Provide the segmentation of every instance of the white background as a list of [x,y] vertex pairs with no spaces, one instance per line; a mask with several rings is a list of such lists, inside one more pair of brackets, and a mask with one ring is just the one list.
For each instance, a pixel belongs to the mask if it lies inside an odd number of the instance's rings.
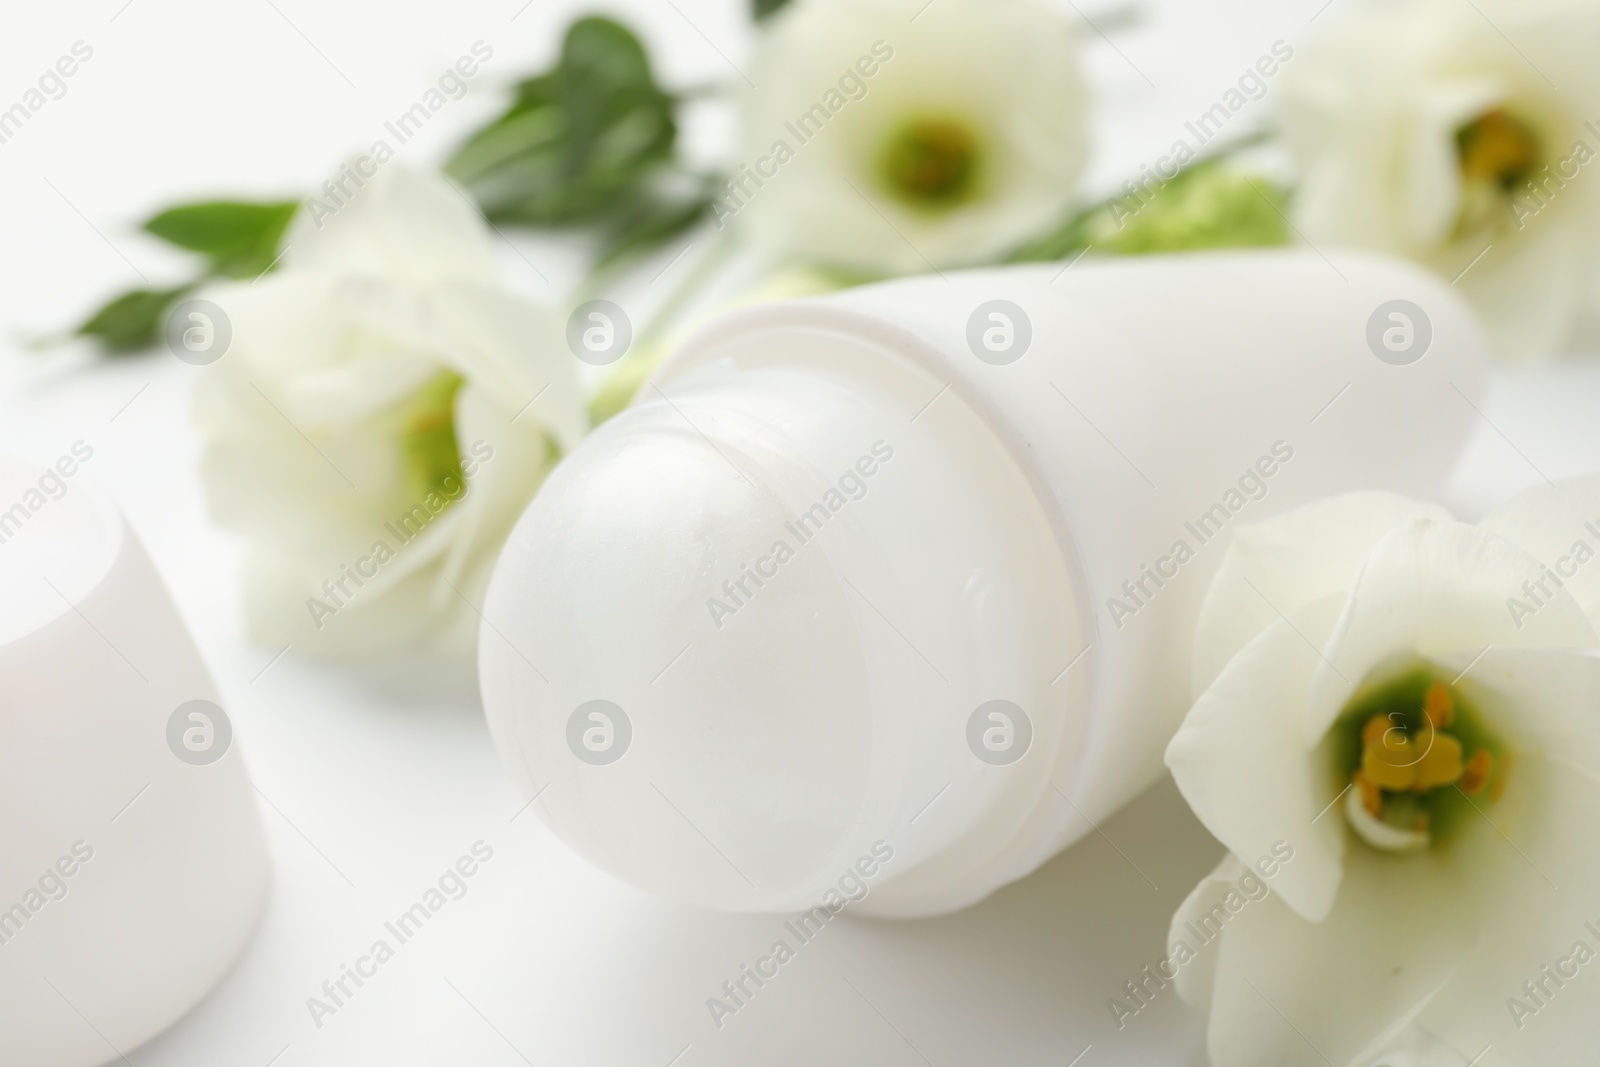
[[[11,5],[0,18],[0,109],[11,105],[75,40],[90,43],[95,56],[0,152],[0,442],[49,458],[82,437],[97,449],[89,471],[112,489],[163,571],[216,676],[257,786],[276,865],[275,891],[259,937],[218,991],[166,1034],[126,1056],[136,1067],[593,1064],[607,1067],[721,1064],[1026,1065],[1189,1063],[1202,1060],[1202,1023],[1167,992],[1118,1033],[1105,1001],[1162,951],[1168,915],[1220,852],[1163,785],[1034,876],[958,916],[907,924],[836,922],[719,1032],[704,1001],[782,934],[778,919],[720,917],[647,897],[583,866],[543,829],[502,776],[467,673],[421,663],[354,670],[281,659],[244,639],[236,578],[240,547],[208,523],[197,483],[189,404],[195,370],[161,353],[103,362],[83,347],[30,350],[114,291],[184,277],[186,261],[136,233],[138,222],[164,203],[206,195],[297,196],[370,141],[479,38],[496,50],[466,98],[448,105],[400,155],[420,166],[438,161],[463,132],[502,107],[501,87],[547,64],[576,5],[560,0],[479,3],[102,0],[72,5]],[[1085,28],[1099,109],[1092,185],[1102,188],[1156,157],[1276,39],[1301,40],[1322,2],[1174,2],[1146,6],[1142,25],[1102,38]],[[1470,517],[1520,486],[1600,466],[1600,363],[1581,361],[1554,368],[1500,372],[1449,502]],[[736,82],[751,37],[744,3],[733,0],[640,0],[608,6],[643,30],[667,85]],[[462,901],[451,904],[335,1016],[315,1027],[305,1003],[480,838],[496,850]],[[503,251],[508,279],[527,294],[558,303],[579,279],[582,251],[570,241],[519,238]],[[730,117],[714,105],[691,114],[686,136],[696,153],[715,159]]]

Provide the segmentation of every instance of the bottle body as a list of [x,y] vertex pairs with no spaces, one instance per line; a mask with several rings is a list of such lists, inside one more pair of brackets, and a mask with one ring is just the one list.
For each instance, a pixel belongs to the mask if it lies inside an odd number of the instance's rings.
[[[491,589],[482,654],[486,708],[507,761],[557,832],[615,874],[675,896],[737,911],[803,909],[846,881],[860,913],[907,916],[954,910],[1029,872],[1152,782],[1189,698],[1189,632],[1231,527],[1333,491],[1381,487],[1428,496],[1442,482],[1468,425],[1483,355],[1470,317],[1435,281],[1377,259],[1340,260],[1342,276],[1311,254],[1256,253],[962,273],[897,282],[739,314],[709,328],[672,357],[630,411],[599,431],[558,470],[513,535]],[[1402,366],[1375,358],[1365,338],[1374,309],[1400,298],[1427,308],[1428,354]],[[599,764],[584,741],[604,742],[607,711],[598,698],[628,717],[625,754]],[[556,653],[543,680],[527,670],[540,648]]]

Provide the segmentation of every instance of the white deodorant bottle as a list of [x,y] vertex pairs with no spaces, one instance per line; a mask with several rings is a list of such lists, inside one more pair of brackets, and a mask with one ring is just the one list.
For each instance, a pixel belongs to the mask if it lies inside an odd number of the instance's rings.
[[1474,320],[1446,285],[1411,267],[1375,257],[1275,251],[1151,258],[933,275],[744,311],[712,325],[671,357],[629,410],[595,431],[551,476],[510,537],[488,593],[479,655],[485,708],[501,753],[535,810],[573,848],[619,878],[671,897],[738,912],[808,908],[841,883],[871,887],[853,911],[912,917],[957,909],[1030,872],[1158,778],[1164,748],[1188,706],[1191,628],[1233,529],[1316,497],[1363,487],[1434,496],[1474,420],[1486,348]]

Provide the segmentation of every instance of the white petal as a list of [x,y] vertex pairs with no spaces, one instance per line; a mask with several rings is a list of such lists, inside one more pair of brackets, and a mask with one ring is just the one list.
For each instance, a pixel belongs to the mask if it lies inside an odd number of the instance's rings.
[[200,294],[222,306],[232,326],[232,338],[226,359],[213,367],[217,373],[239,372],[274,381],[307,368],[324,366],[340,357],[345,345],[349,326],[345,311],[333,294],[335,276],[309,271],[281,271],[251,283],[224,283],[208,287]]
[[1449,668],[1462,671],[1460,685],[1482,709],[1491,726],[1520,759],[1534,757],[1565,765],[1589,776],[1600,776],[1600,650],[1573,651],[1548,648],[1495,648],[1478,655],[1466,651],[1440,660]]
[[475,468],[467,494],[453,510],[462,522],[445,568],[446,576],[471,596],[468,586],[487,585],[488,573],[506,537],[539,488],[551,465],[547,442],[536,421],[526,418],[513,422],[513,414],[490,400],[476,384],[468,384],[458,395],[456,405],[457,440],[464,464]]
[[1393,493],[1375,491],[1349,493],[1309,503],[1263,522],[1238,528],[1206,597],[1196,629],[1193,675],[1194,692],[1198,694],[1213,681],[1230,658],[1283,613],[1290,613],[1306,603],[1348,590],[1354,583],[1369,552],[1384,536],[1400,525],[1419,518],[1449,519],[1448,513],[1435,505],[1419,503]]
[[[1511,360],[1531,361],[1561,355],[1569,343],[1584,301],[1594,262],[1600,206],[1590,196],[1587,205],[1558,200],[1526,224],[1513,240],[1500,242],[1462,277],[1458,286],[1479,313],[1497,354]],[[1459,262],[1462,270],[1476,252],[1466,249],[1458,251],[1442,273]]]
[[[346,604],[334,616],[323,616],[320,629],[311,622],[305,604],[304,570],[295,563],[275,556],[252,554],[245,571],[245,601],[250,638],[265,646],[278,647],[292,643],[296,654],[322,659],[373,658],[416,647],[446,624],[445,615],[433,601],[430,583],[423,576],[413,576],[369,597],[364,595]],[[476,623],[476,615],[458,599],[452,614],[469,614]]]
[[[1600,956],[1580,966],[1573,957],[1581,941],[1588,953],[1600,953],[1600,793],[1595,779],[1558,764],[1532,759],[1515,768],[1524,783],[1537,788],[1540,819],[1504,822],[1505,836],[1488,841],[1498,849],[1494,869],[1482,872],[1483,880],[1498,879],[1496,906],[1471,954],[1419,1018],[1422,1024],[1470,1056],[1491,1045],[1494,1050],[1487,1063],[1535,1066],[1593,1062],[1596,1018],[1600,1018]],[[1524,990],[1523,983],[1543,981],[1545,991],[1536,1000]],[[1538,1012],[1512,1012],[1514,1001]],[[1555,980],[1542,973],[1547,966],[1557,973]]]
[[441,176],[397,163],[382,164],[376,177],[354,192],[334,215],[313,219],[302,209],[286,238],[285,265],[295,269],[320,268],[344,274],[361,274],[417,286],[444,279],[473,280],[493,285],[498,277],[487,226],[472,204]]
[[318,370],[309,370],[279,385],[276,401],[286,417],[306,433],[348,427],[377,416],[413,397],[418,391],[443,372],[439,364],[420,355],[400,349],[383,348],[364,358],[343,361]]
[[1371,1061],[1369,1067],[1475,1067],[1465,1055],[1418,1025],[1408,1027],[1375,1059]]
[[[1198,924],[1238,881],[1245,874],[1245,868],[1232,853],[1227,853],[1213,871],[1195,887],[1174,914],[1170,924],[1167,944],[1169,948],[1181,942],[1191,942],[1196,939],[1189,931],[1189,926]],[[1180,968],[1174,981],[1174,989],[1187,1004],[1201,1011],[1208,1011],[1211,1003],[1216,963],[1216,953],[1204,953]]]
[[1492,78],[1444,79],[1440,84],[1418,87],[1410,122],[1406,123],[1398,153],[1405,162],[1400,183],[1399,219],[1408,235],[1407,243],[1414,247],[1427,247],[1447,240],[1462,206],[1462,185],[1455,134],[1462,125],[1497,104],[1505,92]]
[[1195,704],[1166,751],[1166,761],[1181,792],[1209,831],[1236,855],[1252,863],[1283,842],[1295,849],[1295,858],[1275,877],[1273,888],[1293,910],[1315,921],[1327,913],[1338,891],[1345,840],[1341,814],[1333,804],[1343,786],[1331,780],[1325,759],[1303,733],[1303,715],[1313,671],[1322,661],[1318,650],[1339,614],[1343,599],[1335,595],[1305,606],[1277,622],[1244,648]]
[[[1558,578],[1592,620],[1600,620],[1600,475],[1592,475],[1525,490],[1487,516],[1479,525],[1512,541],[1558,573]],[[1524,594],[1520,598],[1531,605],[1531,600]]]
[[576,360],[566,346],[562,326],[550,308],[500,291],[475,285],[448,284],[429,292],[429,302],[449,340],[441,356],[489,399],[498,405],[520,426],[544,426],[565,450],[575,446],[587,425],[575,369]]
[[1574,600],[1563,592],[1530,617],[1517,618],[1507,606],[1526,580],[1539,577],[1538,562],[1528,553],[1494,534],[1466,524],[1419,521],[1392,532],[1373,550],[1349,599],[1313,681],[1306,723],[1307,736],[1320,739],[1371,671],[1404,655],[1438,658],[1465,651],[1472,655],[1487,647],[1524,647],[1589,648],[1600,646],[1592,627]]
[[1432,852],[1402,856],[1380,854],[1363,846],[1352,846],[1345,859],[1345,875],[1335,907],[1320,924],[1296,916],[1277,895],[1244,906],[1224,927],[1220,944],[1201,951],[1219,951],[1208,1038],[1212,1063],[1226,1067],[1322,1067],[1349,1064],[1388,1046],[1412,1021],[1419,1008],[1468,953],[1487,905],[1472,892],[1471,849],[1456,853]]

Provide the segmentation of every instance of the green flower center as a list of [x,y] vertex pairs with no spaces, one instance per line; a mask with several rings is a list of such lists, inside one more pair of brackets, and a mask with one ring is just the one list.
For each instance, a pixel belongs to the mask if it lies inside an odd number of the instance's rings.
[[[442,372],[424,385],[400,410],[400,436],[405,483],[413,501],[421,501],[431,492],[439,492],[449,500],[458,497],[464,484],[454,422],[454,399],[464,380],[454,372]],[[446,493],[446,481],[454,478],[453,491]]]
[[1455,143],[1459,172],[1462,180],[1460,209],[1455,224],[1454,239],[1471,238],[1481,240],[1515,220],[1521,229],[1520,218],[1513,202],[1517,191],[1526,188],[1541,166],[1542,148],[1539,136],[1531,125],[1505,109],[1496,107],[1487,111],[1456,129]]
[[1464,815],[1500,799],[1510,764],[1504,747],[1485,726],[1481,714],[1462,689],[1424,661],[1367,681],[1344,708],[1333,730],[1335,770],[1349,785],[1344,805],[1345,817],[1359,838],[1382,851],[1415,851],[1445,840]]
[[949,209],[973,196],[979,178],[981,154],[978,138],[967,123],[959,119],[940,116],[922,116],[905,121],[886,142],[880,163],[882,180],[894,198],[910,205],[931,210]]
[[1469,185],[1487,185],[1507,194],[1531,177],[1539,166],[1541,147],[1538,135],[1529,124],[1502,108],[1492,108],[1457,129],[1455,138],[1458,162],[1463,181]]

